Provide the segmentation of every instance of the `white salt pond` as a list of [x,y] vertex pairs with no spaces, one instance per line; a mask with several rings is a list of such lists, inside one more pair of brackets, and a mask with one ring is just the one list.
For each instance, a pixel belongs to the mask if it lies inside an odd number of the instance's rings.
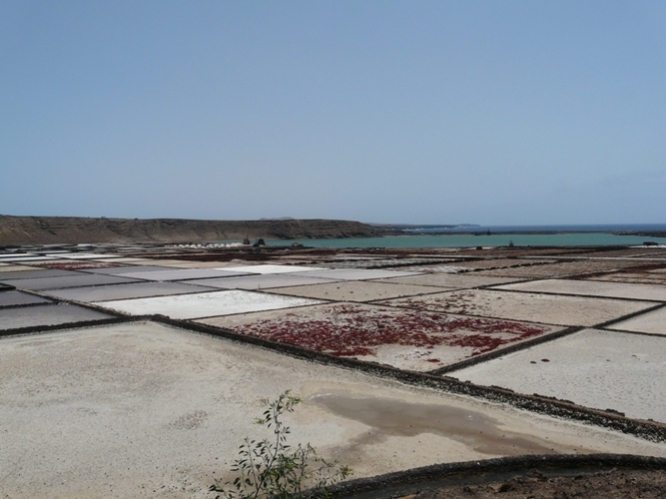
[[289,442],[312,443],[325,458],[337,458],[354,469],[356,478],[438,463],[464,461],[507,455],[553,452],[609,452],[666,456],[666,446],[604,429],[526,412],[507,406],[405,385],[332,366],[325,366],[281,355],[275,352],[147,322],[142,322],[0,339],[0,417],[2,478],[0,489],[4,497],[118,498],[139,497],[204,498],[214,477],[225,478],[244,436],[263,437],[253,419],[263,411],[257,400],[263,397],[273,399],[289,388],[305,400],[287,420],[292,429]]
[[666,399],[662,396],[666,382],[666,338],[644,335],[596,330],[585,330],[578,333],[520,351],[449,374],[460,379],[483,385],[496,385],[512,389],[517,392],[529,394],[535,393],[570,400],[578,404],[603,410],[609,408],[625,413],[628,417],[666,422]]
[[94,302],[95,305],[133,315],[161,314],[176,319],[188,319],[244,313],[316,304],[321,302],[314,300],[237,290],[226,290],[214,292],[132,299]]
[[303,266],[289,265],[261,264],[257,265],[237,266],[225,267],[221,267],[221,269],[227,269],[243,273],[264,274],[279,274],[315,270],[320,270],[320,268]]
[[615,323],[609,326],[609,329],[613,329],[648,333],[662,335],[666,336],[666,308],[660,308],[660,309],[637,316],[627,320]]

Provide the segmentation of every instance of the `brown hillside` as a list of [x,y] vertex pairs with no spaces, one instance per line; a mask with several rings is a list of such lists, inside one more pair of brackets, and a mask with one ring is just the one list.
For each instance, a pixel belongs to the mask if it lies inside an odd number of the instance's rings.
[[203,242],[230,240],[239,240],[245,238],[290,239],[365,237],[382,236],[381,229],[360,222],[331,220],[298,220],[294,219],[239,221],[226,221],[171,219],[137,219],[58,217],[34,217],[0,216],[0,245],[44,244],[55,243],[152,243]]

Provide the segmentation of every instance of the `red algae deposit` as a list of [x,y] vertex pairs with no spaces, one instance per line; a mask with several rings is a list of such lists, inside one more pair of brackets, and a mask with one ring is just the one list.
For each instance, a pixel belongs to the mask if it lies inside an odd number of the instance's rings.
[[317,317],[295,312],[283,314],[279,317],[262,319],[234,327],[238,332],[270,340],[293,344],[310,349],[347,357],[381,356],[380,351],[383,347],[392,346],[406,347],[420,351],[419,357],[432,364],[441,362],[439,358],[433,358],[429,356],[438,346],[461,351],[456,356],[456,360],[492,351],[503,346],[538,336],[550,331],[549,327],[502,320],[455,316],[446,314],[403,310],[393,310],[383,307],[363,307],[352,304],[337,304],[318,307]]

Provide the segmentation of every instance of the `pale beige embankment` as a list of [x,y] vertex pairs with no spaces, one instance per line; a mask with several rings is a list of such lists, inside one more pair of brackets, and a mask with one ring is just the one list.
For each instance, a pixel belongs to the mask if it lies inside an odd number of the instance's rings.
[[552,452],[614,452],[666,456],[666,446],[594,427],[525,412],[510,407],[409,386],[347,370],[300,360],[255,347],[146,322],[116,325],[0,339],[0,389],[3,399],[0,421],[2,474],[0,488],[1,497],[100,498],[154,497],[177,498],[212,497],[206,490],[214,476],[223,477],[244,435],[258,436],[260,430],[251,419],[262,411],[256,400],[262,397],[274,398],[289,388],[306,399],[291,419],[293,442],[311,442],[327,457],[338,457],[356,470],[356,478],[436,463],[472,460],[504,455]]

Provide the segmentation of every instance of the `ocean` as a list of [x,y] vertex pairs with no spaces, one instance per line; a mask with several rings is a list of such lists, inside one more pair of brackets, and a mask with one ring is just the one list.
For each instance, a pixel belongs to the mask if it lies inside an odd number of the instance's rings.
[[416,227],[410,229],[407,235],[366,238],[322,239],[309,239],[266,241],[269,246],[286,246],[297,243],[312,247],[345,248],[353,247],[362,248],[427,248],[450,247],[488,247],[513,245],[526,247],[553,246],[627,246],[642,245],[647,241],[666,247],[666,237],[657,237],[638,235],[619,235],[612,232],[629,231],[666,232],[666,224],[625,224],[619,225],[516,226],[462,226],[446,228],[432,226]]

